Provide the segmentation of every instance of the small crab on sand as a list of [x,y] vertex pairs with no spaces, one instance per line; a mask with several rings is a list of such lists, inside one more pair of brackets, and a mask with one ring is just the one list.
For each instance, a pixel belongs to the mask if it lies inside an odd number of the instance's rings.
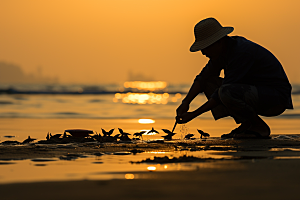
[[50,140],[50,135],[48,131],[46,138],[46,140]]
[[121,135],[122,134],[117,134],[112,137],[117,141],[117,139],[119,139]]
[[210,137],[210,134],[206,133],[201,130],[197,129],[197,130],[200,134],[201,136],[200,137],[202,140],[202,137],[206,138]]
[[131,141],[131,139],[127,136],[132,134],[130,134],[125,132],[120,128],[118,128],[121,135],[119,138],[121,141]]
[[103,142],[103,138],[100,134],[100,132],[98,135],[97,131],[95,134],[90,136],[92,138],[99,142]]
[[63,134],[58,134],[52,135],[50,132],[50,139],[56,139],[61,138],[59,137]]
[[114,129],[111,129],[111,130],[107,132],[106,130],[102,129],[102,132],[104,137],[107,136],[111,136],[112,132],[113,134]]
[[107,131],[103,129],[101,129],[103,134],[103,139],[101,139],[105,142],[114,142],[116,139],[112,136],[111,136],[114,130],[114,129],[109,130],[111,131]]
[[34,139],[29,136],[28,137],[28,138],[23,141],[22,144],[30,143],[31,142],[37,139]]
[[143,136],[142,135],[147,132],[145,131],[139,131],[141,132],[137,132],[132,135],[139,138],[142,138],[143,140]]
[[159,134],[159,132],[152,127],[153,128],[149,131],[148,132],[147,134],[151,133],[155,133]]
[[172,133],[170,130],[166,129],[161,129],[166,133],[168,134],[164,136],[161,136],[165,139],[163,140],[172,140],[172,137],[177,133]]
[[192,138],[194,135],[195,134],[190,134],[190,133],[186,135],[185,135],[184,139],[188,140]]

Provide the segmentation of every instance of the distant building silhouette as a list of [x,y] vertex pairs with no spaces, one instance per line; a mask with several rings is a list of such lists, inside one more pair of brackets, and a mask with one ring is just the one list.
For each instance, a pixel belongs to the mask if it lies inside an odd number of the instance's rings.
[[137,73],[135,73],[130,70],[128,72],[128,81],[155,81],[155,78],[151,76],[147,75],[146,75],[143,73],[135,72]]
[[0,83],[58,83],[58,78],[56,77],[50,77],[42,76],[41,73],[41,68],[38,68],[38,70],[37,74],[25,74],[20,66],[16,65],[17,64],[2,62],[0,60]]

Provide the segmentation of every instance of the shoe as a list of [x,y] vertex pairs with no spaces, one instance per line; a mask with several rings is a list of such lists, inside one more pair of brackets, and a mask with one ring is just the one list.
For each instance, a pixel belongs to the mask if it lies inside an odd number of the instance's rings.
[[237,135],[241,133],[238,129],[238,128],[235,129],[233,129],[230,133],[221,135],[221,138],[224,139],[234,138],[236,134]]
[[237,134],[236,134],[232,137],[235,139],[271,139],[271,137],[269,136],[263,136],[259,133],[254,131],[249,130],[245,130],[244,132]]

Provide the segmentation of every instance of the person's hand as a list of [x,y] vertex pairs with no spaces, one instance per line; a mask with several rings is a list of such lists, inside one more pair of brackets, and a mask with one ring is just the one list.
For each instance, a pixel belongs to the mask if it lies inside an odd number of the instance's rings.
[[179,124],[184,124],[190,121],[196,117],[197,115],[193,112],[187,112],[183,113],[183,114],[179,116],[177,114],[176,118],[176,122]]
[[179,115],[179,117],[183,114],[187,112],[189,109],[189,104],[184,102],[182,102],[180,106],[176,109],[176,113],[178,117]]

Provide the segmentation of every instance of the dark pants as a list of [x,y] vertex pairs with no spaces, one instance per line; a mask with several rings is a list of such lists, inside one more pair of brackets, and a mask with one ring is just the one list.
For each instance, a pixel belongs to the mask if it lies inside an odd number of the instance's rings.
[[263,113],[263,106],[260,105],[258,91],[257,87],[251,85],[241,84],[228,84],[222,85],[222,78],[216,78],[218,79],[213,79],[206,84],[205,88],[204,93],[209,100],[210,97],[217,89],[221,103],[215,108],[211,110],[213,116],[215,120],[217,120],[224,117],[229,116],[233,117],[237,124],[242,123],[246,121],[255,115]]

